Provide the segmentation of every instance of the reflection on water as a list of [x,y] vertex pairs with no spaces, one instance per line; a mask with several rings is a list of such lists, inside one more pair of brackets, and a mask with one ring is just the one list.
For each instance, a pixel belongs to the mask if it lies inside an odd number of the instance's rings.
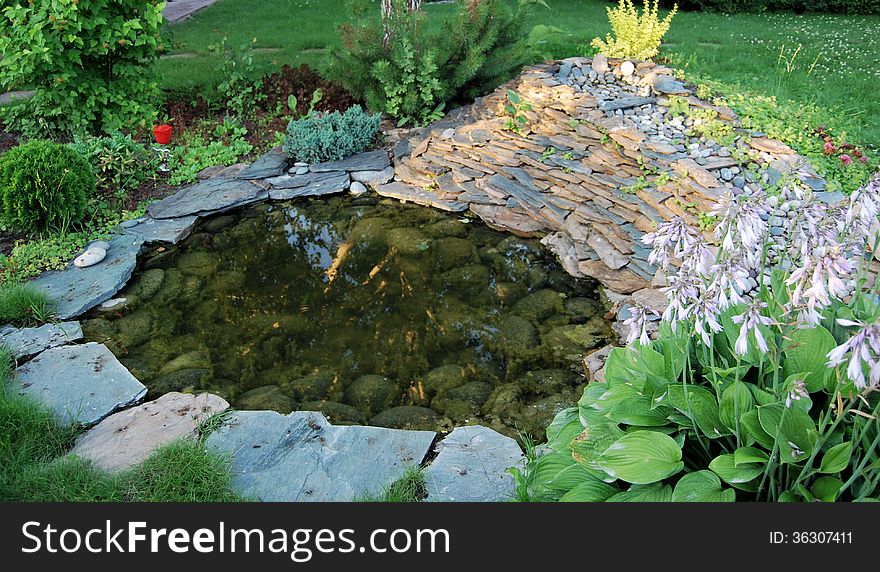
[[587,350],[607,343],[612,336],[597,299],[594,282],[570,279],[538,242],[493,231],[478,223],[429,209],[369,198],[337,199],[258,207],[233,215],[222,215],[203,222],[199,230],[175,249],[155,248],[142,257],[141,267],[121,295],[127,299],[124,309],[95,314],[83,325],[90,339],[107,343],[154,395],[170,391],[211,391],[224,396],[238,409],[321,410],[334,422],[437,429],[478,422],[510,434],[523,429],[541,440],[543,428],[556,411],[577,401],[583,382],[581,360]]

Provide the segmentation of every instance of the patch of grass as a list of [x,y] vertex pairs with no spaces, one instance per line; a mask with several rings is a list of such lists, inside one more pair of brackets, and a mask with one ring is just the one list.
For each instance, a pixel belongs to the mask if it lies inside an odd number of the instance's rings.
[[67,454],[78,433],[77,426],[60,426],[51,411],[39,404],[10,390],[7,385],[12,373],[12,356],[8,349],[0,347],[0,501],[64,502],[235,502],[243,500],[230,490],[229,459],[206,451],[201,440],[183,439],[162,447],[141,464],[127,472],[110,474],[96,468],[89,462]]
[[39,325],[51,320],[53,304],[47,295],[29,284],[21,283],[7,283],[0,284],[0,324],[10,323],[14,325],[27,327]]
[[354,502],[402,503],[414,503],[421,502],[427,495],[426,483],[422,469],[417,466],[412,466],[407,468],[403,476],[394,482],[378,494],[366,495],[356,498]]

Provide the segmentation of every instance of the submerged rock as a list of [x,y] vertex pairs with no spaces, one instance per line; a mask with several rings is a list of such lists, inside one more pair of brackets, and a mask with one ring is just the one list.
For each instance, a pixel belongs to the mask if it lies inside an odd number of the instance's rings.
[[284,414],[290,413],[295,408],[295,404],[291,398],[283,394],[278,386],[274,385],[269,385],[256,388],[243,393],[235,400],[235,409],[257,411],[265,410],[278,412]]
[[357,408],[370,418],[377,413],[394,405],[400,395],[400,388],[397,383],[381,375],[370,374],[359,377],[345,390],[345,402]]
[[332,401],[338,401],[342,396],[343,391],[342,384],[338,376],[332,372],[315,372],[298,379],[286,383],[286,391],[295,399],[299,401],[314,402],[327,400]]
[[212,378],[212,373],[209,369],[194,368],[192,369],[182,369],[169,374],[158,377],[148,383],[151,395],[161,395],[172,391],[185,392],[190,392],[200,388],[208,384]]
[[387,231],[386,238],[388,247],[403,255],[410,256],[421,254],[430,248],[430,240],[416,228],[395,228]]
[[366,424],[366,418],[362,412],[355,407],[342,403],[331,401],[322,400],[320,401],[311,401],[303,403],[299,408],[300,411],[313,411],[322,413],[329,420],[334,424],[343,425],[361,425]]
[[452,237],[435,240],[433,250],[435,253],[435,260],[437,265],[440,270],[446,270],[472,263],[478,262],[479,258],[475,247],[473,243],[464,239]]
[[440,416],[431,409],[425,407],[413,406],[399,406],[383,411],[370,419],[370,425],[400,429],[420,429],[429,430],[434,429],[440,420]]
[[499,336],[502,351],[508,354],[515,355],[534,348],[538,345],[537,332],[534,326],[526,319],[520,316],[512,315],[507,315],[503,320],[500,327]]
[[430,371],[424,376],[423,383],[426,392],[431,396],[441,393],[453,388],[463,385],[466,381],[465,371],[463,367],[453,364],[438,367]]
[[563,313],[565,310],[564,302],[565,298],[564,294],[553,290],[543,289],[528,295],[516,303],[512,309],[513,313],[533,321],[542,321],[551,315]]

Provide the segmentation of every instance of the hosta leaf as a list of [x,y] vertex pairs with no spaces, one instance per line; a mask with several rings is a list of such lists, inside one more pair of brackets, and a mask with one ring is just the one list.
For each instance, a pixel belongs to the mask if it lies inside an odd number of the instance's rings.
[[820,465],[819,472],[824,473],[836,473],[844,470],[849,464],[852,450],[852,446],[851,442],[844,442],[832,447],[825,452]]
[[719,416],[719,406],[714,395],[706,389],[696,386],[676,384],[670,384],[659,389],[654,396],[655,403],[671,406],[688,417],[693,419],[702,432],[709,438],[717,438],[731,433],[722,423]]
[[558,413],[546,430],[547,440],[547,445],[551,448],[558,451],[567,447],[571,440],[583,430],[580,420],[578,408],[572,407],[564,410]]
[[740,419],[741,427],[743,427],[748,437],[755,441],[766,449],[772,449],[775,439],[766,432],[761,425],[758,416],[758,412],[756,409],[743,414]]
[[818,434],[815,423],[811,418],[808,413],[797,407],[786,408],[783,404],[772,404],[758,407],[758,418],[763,429],[770,435],[776,436],[778,427],[778,443],[780,454],[780,461],[784,463],[797,463],[807,459],[817,444]]
[[643,427],[656,427],[668,425],[667,415],[671,412],[668,408],[662,408],[652,409],[652,400],[646,396],[637,396],[622,400],[615,404],[607,414],[608,419],[618,423]]
[[614,443],[624,435],[623,431],[614,423],[597,414],[593,414],[587,421],[587,425],[583,431],[571,441],[570,445],[574,461],[590,470],[605,471],[598,463],[599,457]]
[[608,498],[606,502],[640,502],[644,503],[651,502],[672,502],[673,489],[668,485],[664,485],[657,483],[648,486],[635,485],[626,491],[618,493]]
[[804,380],[808,391],[813,392],[820,391],[824,385],[824,377],[828,369],[827,364],[827,353],[838,346],[832,334],[825,328],[821,326],[810,328],[798,329],[791,333],[785,343],[783,353],[784,358],[782,373],[784,378],[797,373],[803,372],[807,375]]
[[754,409],[754,399],[746,384],[740,381],[735,381],[724,390],[719,407],[719,417],[721,422],[732,431],[736,431],[740,425],[739,421],[742,415],[747,412]]
[[742,464],[736,467],[734,455],[730,454],[725,454],[717,457],[710,462],[709,468],[725,482],[732,485],[747,483],[763,473],[765,468],[761,465],[757,464],[748,465]]
[[811,488],[811,491],[814,497],[825,502],[834,502],[836,499],[840,490],[844,483],[839,478],[827,476],[823,476],[816,479]]
[[687,474],[680,479],[674,489],[672,496],[672,502],[734,502],[736,495],[732,489],[722,489],[721,481],[715,473],[706,470]]
[[581,397],[578,402],[578,406],[582,408],[585,407],[592,407],[597,399],[603,395],[607,390],[608,388],[606,383],[593,381],[588,384]]
[[615,494],[619,492],[618,488],[603,482],[597,478],[580,483],[560,498],[560,502],[603,502]]
[[605,379],[609,388],[619,384],[627,384],[641,386],[644,382],[646,378],[645,369],[641,359],[641,353],[632,347],[625,348],[615,348],[611,350],[605,363]]
[[627,434],[615,441],[598,459],[598,465],[610,475],[633,484],[648,484],[660,481],[677,473],[684,467],[681,450],[674,439],[664,434],[647,430]]
[[628,384],[619,384],[611,387],[600,396],[593,404],[593,408],[602,412],[608,412],[619,402],[629,398],[641,396],[639,390]]
[[740,447],[734,451],[734,465],[738,467],[743,465],[766,464],[769,460],[769,455],[763,450],[752,447]]

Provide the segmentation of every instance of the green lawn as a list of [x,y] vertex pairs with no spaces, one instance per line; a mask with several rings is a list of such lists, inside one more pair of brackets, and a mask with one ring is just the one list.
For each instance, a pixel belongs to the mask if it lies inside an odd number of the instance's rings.
[[[750,14],[734,15],[688,12],[677,15],[661,55],[688,72],[772,95],[829,108],[840,114],[849,128],[849,138],[873,145],[880,145],[880,97],[876,97],[880,82],[880,17],[779,14]],[[176,56],[163,58],[158,67],[165,89],[209,89],[220,81],[217,62],[207,47],[226,35],[235,46],[256,38],[258,69],[266,72],[285,64],[308,63],[319,67],[329,47],[337,42],[335,27],[346,18],[345,0],[276,0],[268,3],[249,0],[223,0],[179,24],[169,26]],[[565,57],[589,53],[589,40],[610,31],[604,10],[608,3],[601,0],[547,0],[552,9],[535,8],[531,23],[554,26],[563,31],[543,45],[541,57]],[[433,27],[454,8],[450,4],[430,5],[425,6]]]

